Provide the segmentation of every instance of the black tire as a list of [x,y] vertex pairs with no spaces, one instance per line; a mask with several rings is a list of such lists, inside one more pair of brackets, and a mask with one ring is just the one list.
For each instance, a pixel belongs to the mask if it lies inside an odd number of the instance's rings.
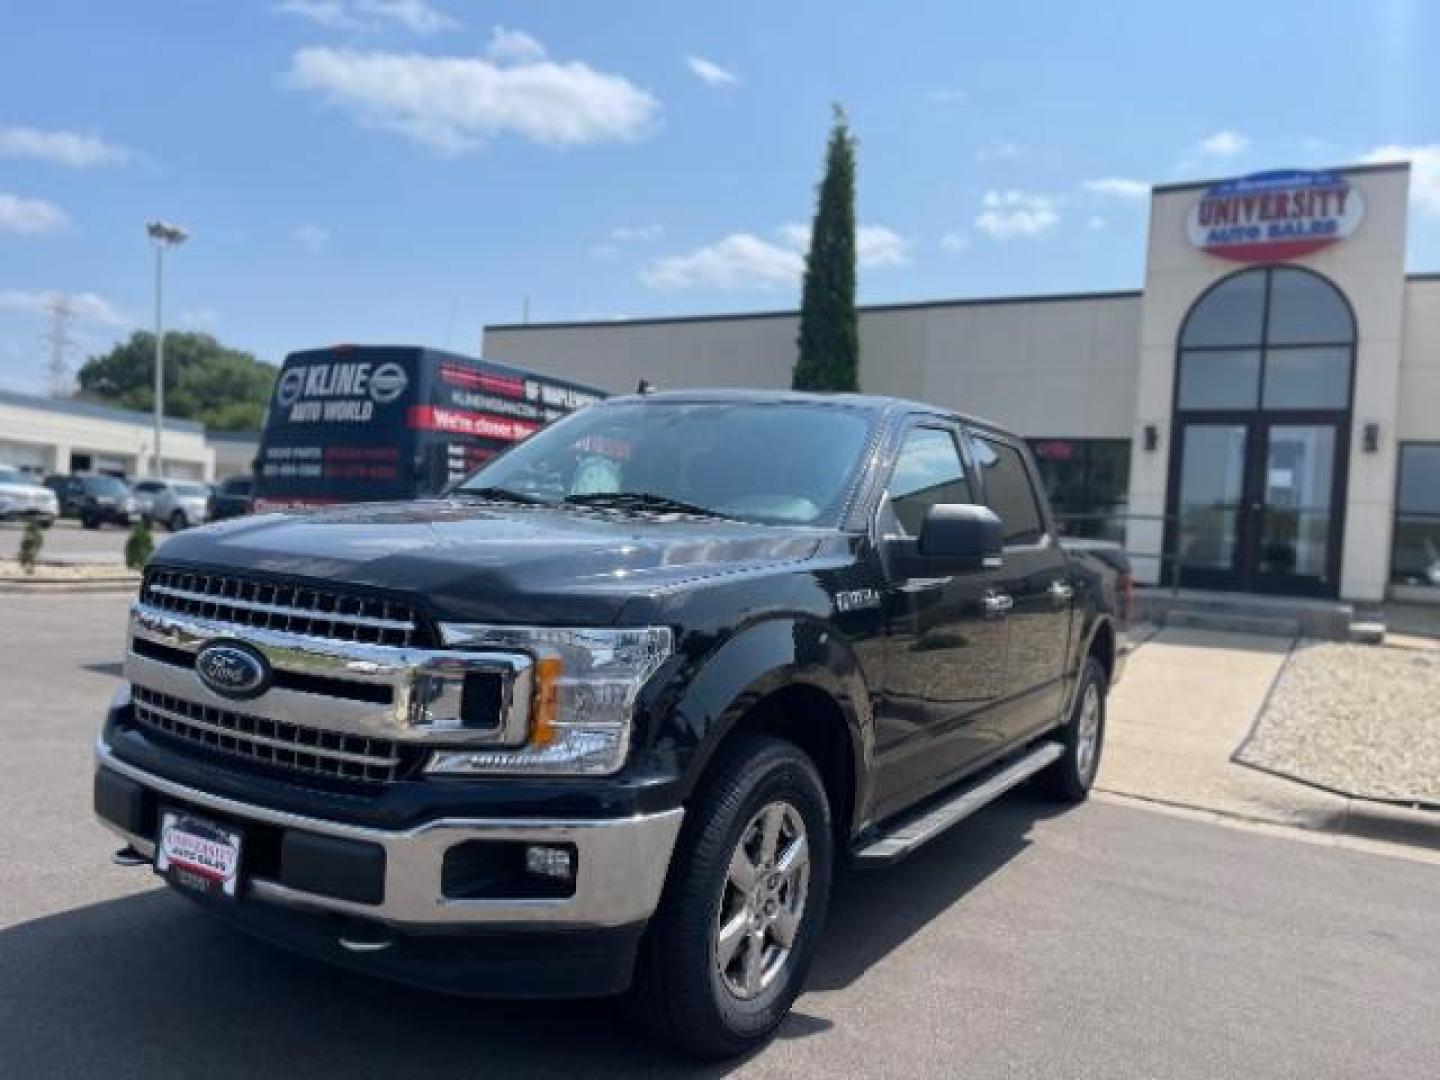
[[172,532],[178,532],[184,530],[188,525],[188,520],[184,512],[177,509],[171,515],[168,521],[168,529]]
[[92,515],[82,514],[80,518],[81,524],[83,528],[91,530],[97,530],[101,527],[101,523],[98,518]]
[[[1037,776],[1038,787],[1048,796],[1059,801],[1077,803],[1086,799],[1093,785],[1103,750],[1106,724],[1108,681],[1103,667],[1094,656],[1089,656],[1083,666],[1072,704],[1070,715],[1062,731],[1064,754]],[[1093,749],[1089,754],[1084,753],[1086,723],[1084,718],[1088,703],[1092,703],[1098,714],[1094,717]]]
[[[712,1060],[733,1057],[764,1043],[779,1027],[802,988],[827,914],[833,862],[833,835],[829,805],[822,782],[810,758],[793,743],[774,737],[744,736],[722,753],[689,807],[662,901],[645,934],[628,1003],[631,1014],[662,1040],[693,1056]],[[764,824],[780,806],[782,836],[772,847],[780,856],[794,849],[796,819],[803,823],[808,856],[808,882],[788,879],[789,894],[774,890],[780,871],[758,875],[756,889],[747,895],[732,884],[731,861],[747,838],[765,842]],[[731,980],[749,980],[748,958],[759,940],[759,958],[779,956],[780,943],[767,940],[770,929],[750,930],[764,914],[746,915],[761,905],[762,893],[781,907],[800,895],[789,950],[767,983],[754,979],[758,991],[748,999],[732,988]],[[719,929],[722,923],[743,925],[730,967],[721,972]],[[736,914],[722,918],[728,904]],[[769,970],[759,961],[755,971]]]

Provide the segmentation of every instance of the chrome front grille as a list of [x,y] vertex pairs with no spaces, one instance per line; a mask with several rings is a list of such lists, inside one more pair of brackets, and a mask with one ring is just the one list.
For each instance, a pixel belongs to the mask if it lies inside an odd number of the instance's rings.
[[397,779],[403,766],[401,748],[395,741],[330,731],[208,706],[136,685],[131,688],[135,723],[149,730],[229,758],[286,771],[364,783],[389,783]]
[[401,602],[307,584],[296,584],[215,573],[162,568],[147,572],[141,591],[142,602],[163,611],[246,627],[354,643],[409,647],[417,641],[419,623],[415,609]]

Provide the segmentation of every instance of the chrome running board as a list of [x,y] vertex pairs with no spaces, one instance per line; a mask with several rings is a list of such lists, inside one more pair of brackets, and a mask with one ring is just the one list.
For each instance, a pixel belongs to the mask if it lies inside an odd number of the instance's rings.
[[855,853],[855,864],[865,869],[897,861],[1037,773],[1061,757],[1066,750],[1060,742],[1048,741],[1037,745],[1017,759],[956,789],[937,804],[929,805],[916,814],[904,817],[883,833],[871,839]]

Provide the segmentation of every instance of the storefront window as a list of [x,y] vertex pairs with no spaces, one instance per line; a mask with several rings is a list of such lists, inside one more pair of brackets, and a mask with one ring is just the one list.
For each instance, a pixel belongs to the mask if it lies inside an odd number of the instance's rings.
[[1392,580],[1395,584],[1440,588],[1440,443],[1413,443],[1400,446],[1400,475],[1392,560]]
[[1128,498],[1131,444],[1128,440],[1039,438],[1028,440],[1062,534],[1123,542]]

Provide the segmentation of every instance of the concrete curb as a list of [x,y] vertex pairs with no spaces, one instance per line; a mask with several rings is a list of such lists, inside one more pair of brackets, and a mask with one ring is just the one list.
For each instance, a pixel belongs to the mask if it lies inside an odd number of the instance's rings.
[[1440,813],[1349,799],[1334,812],[1282,816],[1271,816],[1253,811],[1243,812],[1209,803],[1202,803],[1133,793],[1114,788],[1097,787],[1093,790],[1104,796],[1223,819],[1248,826],[1295,830],[1326,836],[1342,837],[1440,852]]
[[1405,806],[1354,798],[1347,801],[1343,831],[1349,835],[1429,848],[1440,851],[1440,812],[1415,806]]
[[23,596],[37,596],[82,593],[129,595],[138,592],[139,579],[133,577],[121,578],[38,580],[12,579],[0,579],[0,595]]

